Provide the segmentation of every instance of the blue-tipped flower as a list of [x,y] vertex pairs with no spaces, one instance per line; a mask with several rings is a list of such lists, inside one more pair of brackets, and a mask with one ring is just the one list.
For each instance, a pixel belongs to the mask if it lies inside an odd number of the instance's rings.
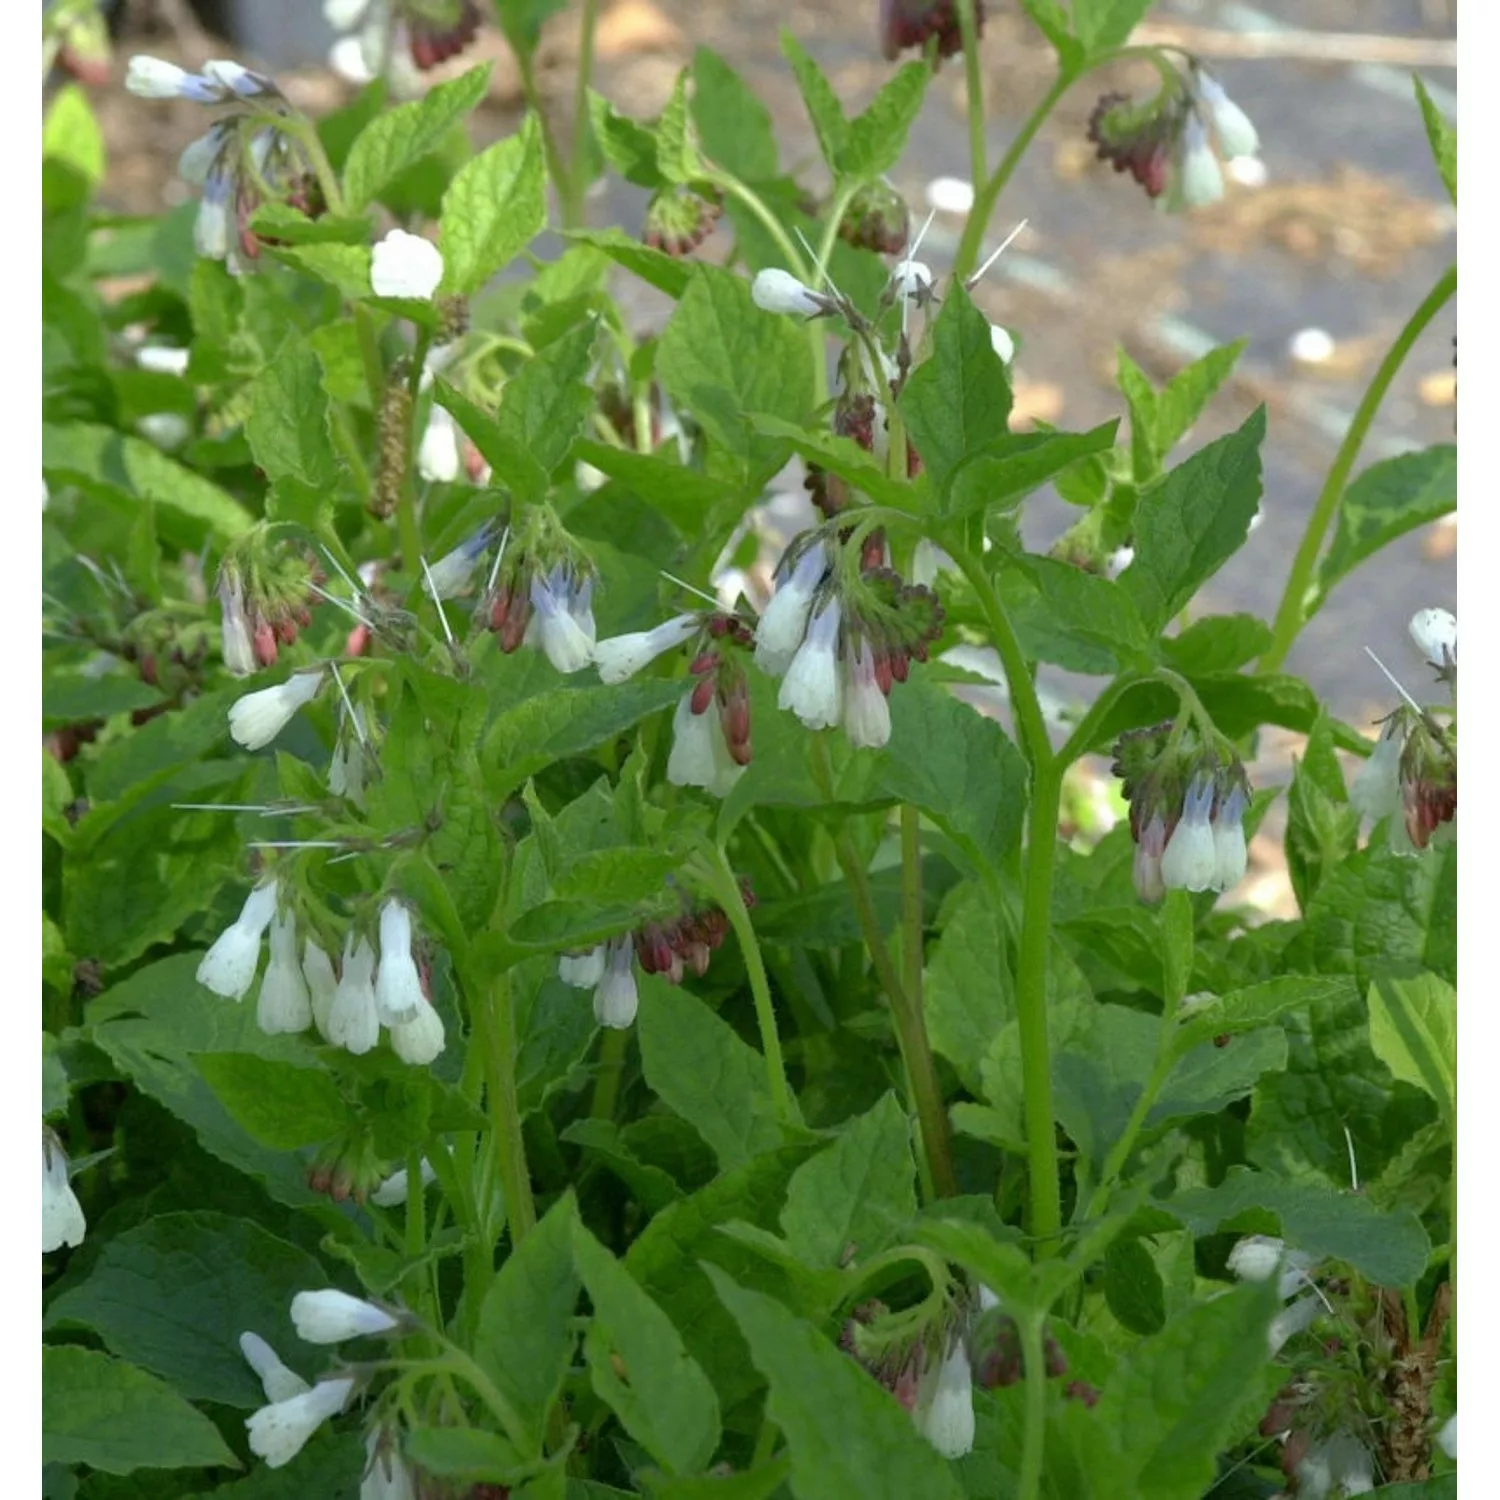
[[1211,775],[1199,772],[1190,783],[1178,823],[1167,844],[1161,860],[1161,878],[1166,889],[1183,889],[1195,892],[1210,889],[1214,882],[1217,860],[1211,817],[1214,800],[1214,781]]
[[1236,782],[1222,795],[1212,820],[1215,856],[1215,869],[1210,888],[1221,892],[1230,890],[1244,878],[1248,864],[1248,853],[1242,818],[1248,801],[1242,786]]
[[578,573],[559,563],[546,577],[534,576],[530,587],[531,619],[526,632],[527,643],[539,645],[555,669],[566,674],[580,671],[590,663],[596,640],[596,629],[591,606],[593,583],[592,575]]

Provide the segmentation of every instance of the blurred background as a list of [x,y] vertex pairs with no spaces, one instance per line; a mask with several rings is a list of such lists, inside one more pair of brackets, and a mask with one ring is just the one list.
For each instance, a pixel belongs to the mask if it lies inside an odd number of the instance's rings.
[[[1156,82],[1149,64],[1121,64],[1085,78],[1066,96],[1024,159],[992,222],[992,244],[1024,218],[1028,225],[975,295],[989,316],[1016,335],[1017,417],[1084,429],[1124,410],[1112,376],[1121,345],[1159,382],[1213,345],[1249,337],[1239,368],[1186,442],[1191,448],[1239,424],[1259,402],[1270,408],[1261,526],[1198,600],[1197,613],[1243,610],[1270,619],[1302,530],[1350,415],[1391,340],[1455,254],[1456,215],[1432,164],[1410,77],[1415,70],[1450,119],[1456,110],[1456,0],[1163,0],[1136,39],[1172,43],[1199,55],[1259,128],[1262,169],[1231,178],[1224,202],[1186,216],[1167,215],[1095,155],[1085,133],[1095,99],[1108,89],[1145,94]],[[655,116],[699,44],[718,50],[768,104],[781,137],[784,167],[806,166],[809,185],[821,187],[815,144],[777,37],[787,25],[816,57],[851,110],[862,107],[894,68],[881,57],[878,0],[602,0],[596,50],[596,86],[628,114]],[[145,50],[192,66],[225,53],[273,69],[290,99],[313,114],[339,106],[357,89],[328,62],[335,38],[319,0],[126,0],[111,12],[116,52],[109,78],[89,87],[109,148],[102,205],[122,213],[156,213],[187,199],[175,172],[179,150],[204,127],[198,107],[133,100],[122,88],[126,58]],[[1420,606],[1456,607],[1454,518],[1405,537],[1338,587],[1288,660],[1344,719],[1370,734],[1394,697],[1363,648],[1372,647],[1420,697],[1428,676],[1406,640],[1406,621]],[[894,178],[918,222],[939,208],[922,256],[940,273],[958,238],[968,169],[961,60],[944,65]],[[1456,304],[1448,305],[1418,342],[1381,409],[1358,465],[1454,438]],[[1052,50],[1015,4],[989,1],[982,46],[991,166],[1053,79]],[[473,121],[480,144],[511,131],[521,111],[520,76],[497,29],[487,23],[474,47],[427,76],[441,80],[486,57],[495,59],[490,96]],[[565,140],[577,52],[575,4],[544,25],[537,83]],[[590,219],[639,231],[647,195],[617,181],[597,187]],[[1279,819],[1266,822],[1256,905],[1281,915],[1289,897],[1276,849]],[[1049,493],[1028,500],[1024,530],[1033,546],[1047,547],[1077,514]],[[641,333],[660,326],[670,304],[623,273],[618,290]],[[1260,784],[1287,778],[1299,739],[1268,730],[1254,772]],[[720,260],[729,246],[722,228],[698,253]]]

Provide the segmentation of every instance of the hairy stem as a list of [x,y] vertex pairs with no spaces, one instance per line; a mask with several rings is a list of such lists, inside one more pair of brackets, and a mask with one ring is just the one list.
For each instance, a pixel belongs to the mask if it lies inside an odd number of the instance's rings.
[[515,1075],[516,1051],[515,1021],[509,971],[504,969],[495,977],[488,994],[481,997],[474,1011],[475,1037],[482,1049],[486,1084],[486,1105],[513,1247],[518,1245],[535,1225],[536,1217],[522,1132]]
[[1299,546],[1273,624],[1273,641],[1258,665],[1259,672],[1274,671],[1282,664],[1308,617],[1307,597],[1322,548],[1364,441],[1390,385],[1416,340],[1455,292],[1457,281],[1456,265],[1448,267],[1398,335],[1369,384],[1334,459]]
[[1042,1475],[1045,1440],[1046,1376],[1043,1346],[1043,1321],[1041,1315],[1032,1313],[1020,1320],[1025,1390],[1022,1460],[1017,1494],[1018,1500],[1038,1500]]
[[983,86],[980,63],[978,30],[974,0],[956,0],[964,54],[966,109],[968,126],[971,181],[976,189],[987,180]]

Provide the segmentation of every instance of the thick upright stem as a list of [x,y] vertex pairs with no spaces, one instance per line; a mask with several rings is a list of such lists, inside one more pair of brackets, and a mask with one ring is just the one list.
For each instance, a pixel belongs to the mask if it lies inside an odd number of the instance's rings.
[[516,1040],[514,1011],[509,972],[503,970],[495,979],[488,994],[480,997],[474,1011],[476,1037],[483,1052],[486,1088],[486,1105],[513,1246],[519,1244],[535,1225],[536,1216],[524,1146],[516,1083]]
[[902,931],[903,935],[904,989],[919,1011],[923,1013],[924,902],[920,834],[920,816],[915,806],[903,805],[900,812],[902,859]]
[[1040,1492],[1045,1442],[1046,1378],[1042,1319],[1029,1313],[1020,1326],[1025,1387],[1022,1463],[1017,1493],[1018,1500],[1035,1500]]
[[1274,620],[1272,644],[1257,665],[1260,672],[1274,671],[1282,664],[1307,618],[1307,596],[1322,548],[1361,448],[1385,395],[1415,341],[1456,290],[1456,265],[1446,270],[1398,335],[1372,379],[1356,411],[1333,462],[1298,549]]
[[587,189],[586,177],[590,137],[588,90],[591,85],[598,0],[583,0],[580,22],[579,53],[576,75],[571,165],[568,174],[567,192],[563,201],[564,228],[579,228],[584,222],[584,202]]

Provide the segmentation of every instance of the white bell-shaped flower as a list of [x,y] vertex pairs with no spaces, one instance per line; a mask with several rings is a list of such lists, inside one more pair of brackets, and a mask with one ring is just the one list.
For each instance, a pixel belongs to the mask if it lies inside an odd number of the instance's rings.
[[392,1027],[414,1021],[424,1000],[420,976],[411,952],[412,930],[410,910],[399,900],[391,897],[381,908],[379,967],[375,984],[377,1014],[382,1024]]
[[449,599],[461,593],[469,584],[477,565],[493,538],[493,528],[487,523],[429,568],[430,582],[439,599]]
[[302,967],[309,993],[313,1024],[324,1041],[331,1041],[329,1022],[338,984],[338,979],[330,955],[310,936],[304,944]]
[[1217,80],[1205,72],[1200,71],[1197,76],[1199,98],[1209,111],[1210,120],[1226,160],[1257,155],[1259,148],[1258,133],[1247,115],[1229,96]]
[[359,1493],[359,1500],[418,1500],[418,1492],[410,1470],[402,1458],[394,1438],[382,1429],[374,1428],[366,1435],[366,1464]]
[[835,727],[841,720],[842,698],[838,666],[838,644],[842,608],[836,597],[828,600],[810,619],[806,634],[783,678],[778,696],[778,707],[794,713],[809,730]]
[[1184,126],[1178,165],[1177,197],[1185,208],[1209,207],[1224,197],[1223,173],[1210,144],[1204,124],[1193,114]]
[[856,636],[852,653],[846,652],[843,689],[843,726],[850,743],[858,748],[883,748],[890,740],[891,726],[889,703],[876,678],[874,653],[864,635]]
[[1456,1461],[1456,1412],[1450,1416],[1436,1435],[1435,1440],[1437,1447],[1451,1460]]
[[235,741],[247,750],[258,750],[272,742],[300,708],[316,697],[323,684],[324,670],[320,667],[313,670],[295,673],[284,683],[245,695],[231,705],[228,715],[230,734]]
[[596,632],[591,607],[592,580],[577,582],[563,568],[558,566],[548,578],[534,577],[529,588],[533,612],[525,640],[539,645],[553,667],[564,674],[575,673],[590,664],[596,642]]
[[1243,823],[1246,800],[1240,786],[1229,789],[1212,821],[1215,855],[1215,869],[1210,888],[1221,892],[1231,890],[1244,878],[1248,865],[1248,852]]
[[75,1247],[83,1242],[86,1229],[86,1220],[80,1204],[70,1184],[68,1159],[56,1136],[44,1126],[42,1134],[43,1148],[42,1179],[42,1254],[52,1253],[65,1245]]
[[[405,1167],[383,1180],[370,1195],[371,1201],[379,1207],[388,1208],[404,1205],[409,1195],[409,1173]],[[428,1160],[424,1157],[420,1164],[421,1185],[424,1189],[436,1180],[436,1172]]]
[[613,939],[608,946],[605,970],[594,993],[593,1005],[596,1021],[607,1029],[626,1029],[633,1023],[638,1009],[638,990],[634,972],[634,945],[631,936]]
[[352,1338],[387,1333],[401,1326],[401,1319],[380,1306],[333,1288],[301,1292],[293,1296],[290,1312],[297,1335],[305,1341],[318,1344],[331,1344]]
[[1414,613],[1409,623],[1409,635],[1418,652],[1434,667],[1445,668],[1455,663],[1457,658],[1457,620],[1449,611],[1439,608],[1427,608]]
[[688,640],[700,628],[697,614],[680,614],[646,631],[628,633],[598,641],[594,648],[593,659],[603,683],[613,685],[627,680],[658,657]]
[[972,1450],[975,1432],[971,1371],[964,1342],[960,1337],[943,1360],[930,1401],[913,1414],[919,1429],[933,1447],[945,1458],[958,1459]]
[[437,246],[423,237],[400,229],[392,229],[374,246],[371,261],[371,286],[376,296],[429,300],[441,281],[444,268],[442,255]]
[[1013,360],[1015,352],[1015,346],[1013,338],[1007,330],[999,325],[992,324],[990,330],[992,348],[995,353],[1005,364],[1009,365]]
[[226,669],[233,675],[240,677],[252,674],[257,666],[253,641],[240,580],[235,576],[222,576],[218,590],[222,609],[221,634],[221,651]]
[[306,1392],[261,1408],[246,1420],[250,1450],[266,1461],[268,1467],[279,1468],[290,1462],[322,1423],[343,1410],[354,1388],[354,1379],[346,1377],[321,1381]]
[[278,882],[274,879],[252,891],[235,921],[223,932],[204,956],[196,972],[197,981],[224,998],[242,1000],[254,981],[259,958],[262,937],[276,913]]
[[422,478],[429,481],[451,483],[459,479],[461,464],[456,426],[452,415],[444,407],[433,404],[417,451],[417,469]]
[[931,293],[935,281],[929,265],[916,260],[904,259],[894,269],[890,279],[898,297],[920,302]]
[[606,954],[606,945],[600,944],[581,954],[564,954],[559,958],[558,977],[563,983],[575,988],[592,989],[598,984],[604,973]]
[[692,692],[680,699],[673,717],[673,740],[667,766],[667,779],[673,785],[698,787],[719,798],[726,797],[745,769],[735,762],[725,741],[719,715],[712,705],[701,714],[692,712]]
[[410,1020],[391,1026],[391,1040],[393,1049],[401,1060],[413,1066],[427,1066],[440,1055],[445,1044],[445,1027],[435,1008],[423,997],[415,1014]]
[[142,371],[180,377],[186,374],[190,359],[190,350],[162,345],[148,345],[139,349],[136,354],[137,365]]
[[244,1358],[261,1381],[267,1401],[274,1403],[288,1400],[311,1389],[309,1383],[285,1365],[268,1343],[251,1330],[240,1334],[239,1345]]
[[352,935],[346,941],[341,974],[330,1009],[328,1021],[328,1040],[355,1055],[360,1055],[372,1049],[378,1041],[380,1025],[373,981],[375,954],[368,940],[361,938],[356,946]]
[[1315,1258],[1305,1252],[1288,1249],[1283,1240],[1272,1236],[1250,1235],[1237,1242],[1227,1258],[1228,1269],[1241,1280],[1256,1282],[1267,1281],[1273,1274],[1278,1276],[1278,1295],[1284,1300],[1292,1295],[1301,1287],[1309,1284],[1309,1274],[1315,1263]]
[[755,663],[761,670],[772,676],[780,676],[787,670],[804,637],[815,594],[827,569],[827,552],[819,541],[805,549],[784,577],[780,578],[776,590],[756,626]]
[[763,310],[779,314],[813,316],[828,309],[829,300],[806,285],[790,273],[780,268],[770,268],[759,271],[752,282],[751,293],[755,305]]
[[1323,1312],[1323,1303],[1317,1295],[1311,1293],[1292,1302],[1273,1318],[1267,1332],[1267,1345],[1270,1357],[1274,1358],[1288,1341],[1311,1326]]
[[1162,874],[1162,857],[1166,842],[1165,824],[1162,815],[1158,810],[1142,830],[1136,849],[1133,866],[1133,881],[1136,894],[1142,901],[1153,904],[1163,899],[1166,888]]
[[1399,716],[1388,721],[1373,753],[1359,768],[1349,786],[1349,804],[1366,820],[1373,824],[1387,818],[1401,821],[1402,801],[1400,786],[1400,765],[1404,744]]
[[125,83],[128,92],[138,97],[150,99],[163,99],[186,96],[185,90],[189,79],[193,77],[184,69],[163,59],[147,55],[135,55],[129,60]]
[[1214,795],[1212,778],[1198,774],[1189,786],[1178,823],[1167,843],[1161,862],[1161,878],[1166,889],[1182,889],[1197,892],[1209,889],[1213,882],[1217,864],[1217,853],[1210,818]]
[[288,911],[275,918],[270,929],[270,958],[262,980],[257,1005],[257,1025],[267,1034],[296,1033],[308,1030],[313,1021],[310,993],[298,959],[295,917]]

